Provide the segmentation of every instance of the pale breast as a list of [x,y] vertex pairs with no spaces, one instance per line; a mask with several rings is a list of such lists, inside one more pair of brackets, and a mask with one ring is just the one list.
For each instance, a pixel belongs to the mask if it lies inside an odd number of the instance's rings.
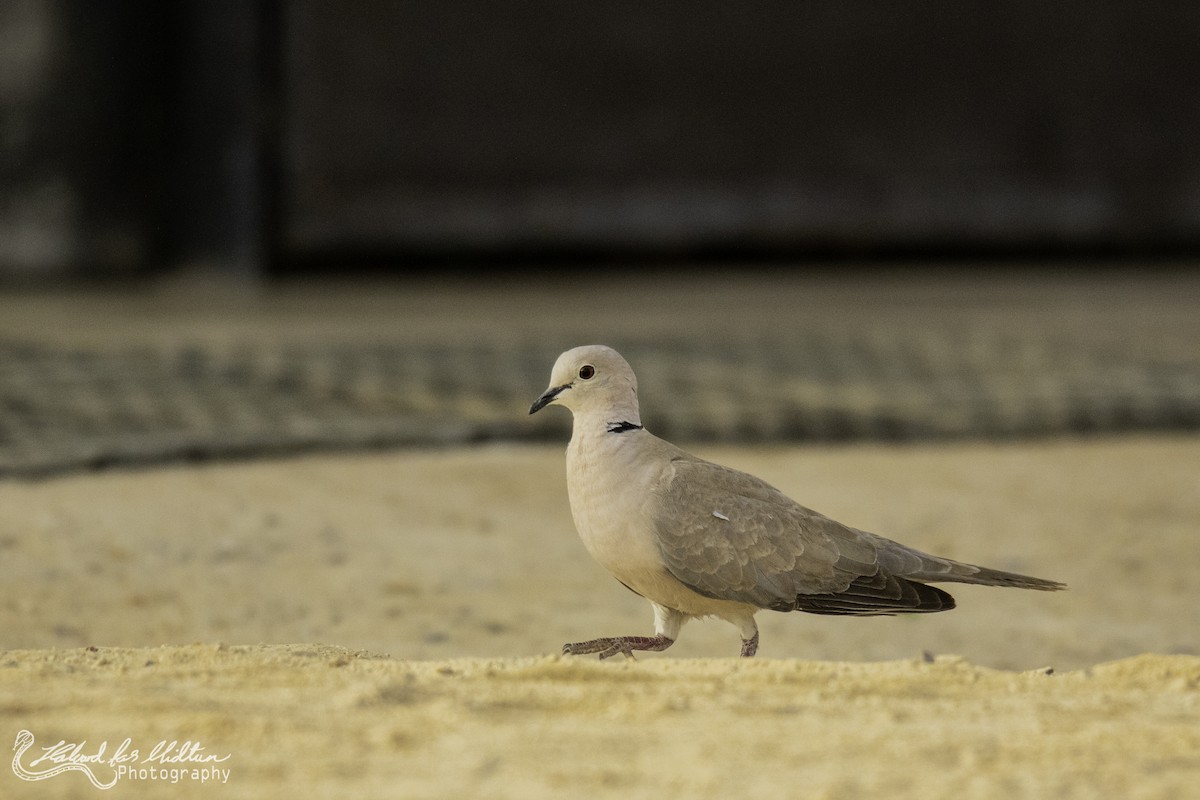
[[647,516],[648,487],[660,465],[639,457],[635,442],[618,438],[630,435],[604,433],[599,436],[573,437],[567,451],[567,473],[570,504],[577,530],[589,553],[620,580],[632,579],[639,573],[662,569],[661,558]]
[[639,446],[643,443],[629,433],[605,435],[573,438],[567,452],[568,490],[573,517],[581,539],[593,558],[629,588],[654,602],[695,616],[744,614],[743,604],[710,599],[696,593],[673,577],[664,566],[651,516],[654,499],[650,488],[662,478],[663,470],[670,469],[668,458]]

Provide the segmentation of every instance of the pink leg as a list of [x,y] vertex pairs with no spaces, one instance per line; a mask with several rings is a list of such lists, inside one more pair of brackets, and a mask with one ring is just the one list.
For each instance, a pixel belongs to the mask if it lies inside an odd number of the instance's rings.
[[605,659],[620,653],[632,659],[634,650],[647,651],[661,651],[666,649],[674,643],[673,639],[659,635],[654,637],[636,636],[609,637],[574,643],[568,643],[563,646],[562,653],[568,655],[579,655],[599,653],[599,659]]

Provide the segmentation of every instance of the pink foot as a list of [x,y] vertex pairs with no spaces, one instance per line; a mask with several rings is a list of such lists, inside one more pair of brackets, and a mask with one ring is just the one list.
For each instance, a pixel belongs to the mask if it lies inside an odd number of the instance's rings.
[[563,646],[562,653],[568,655],[579,655],[599,653],[599,659],[605,659],[618,654],[623,654],[632,659],[634,650],[647,651],[663,651],[673,644],[675,640],[662,636],[647,637],[641,636],[623,636],[602,638],[576,643],[568,643]]

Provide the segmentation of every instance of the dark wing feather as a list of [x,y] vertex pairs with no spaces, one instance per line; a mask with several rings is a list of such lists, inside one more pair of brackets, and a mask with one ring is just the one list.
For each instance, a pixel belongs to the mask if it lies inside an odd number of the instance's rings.
[[880,573],[872,577],[864,577],[854,580],[846,591],[830,595],[798,595],[790,607],[776,609],[785,611],[798,610],[816,614],[864,616],[885,615],[900,613],[933,612],[948,610],[955,607],[954,598],[944,591],[931,586]]

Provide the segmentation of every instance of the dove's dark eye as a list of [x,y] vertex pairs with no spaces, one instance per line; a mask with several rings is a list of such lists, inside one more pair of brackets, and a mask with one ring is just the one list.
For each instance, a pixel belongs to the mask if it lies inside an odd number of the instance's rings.
[[578,374],[580,379],[586,380],[590,379],[595,375],[595,368],[591,365],[584,365],[580,367]]

